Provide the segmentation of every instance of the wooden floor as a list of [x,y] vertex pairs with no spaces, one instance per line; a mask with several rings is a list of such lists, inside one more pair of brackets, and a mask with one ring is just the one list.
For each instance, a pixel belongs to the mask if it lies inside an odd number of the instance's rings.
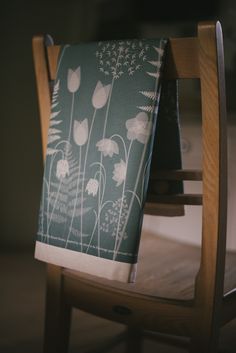
[[[43,331],[44,302],[45,280],[45,265],[33,259],[33,251],[30,253],[0,253],[0,276],[1,280],[0,303],[0,353],[42,353]],[[102,319],[98,318],[81,311],[75,310],[73,314],[72,326],[69,353],[107,352],[104,347],[116,337],[125,331],[125,326]],[[179,245],[160,237],[157,249],[152,249],[152,260],[156,259],[156,270],[149,275],[150,280],[157,272],[164,282],[164,277],[169,280],[173,278],[172,271],[168,264],[170,258],[174,259],[177,256],[176,251]],[[221,329],[220,344],[220,353],[236,353],[236,319]],[[143,353],[180,353],[186,351],[181,349],[172,347],[146,338],[143,342]],[[180,274],[184,266],[188,266],[189,261],[194,259],[194,263],[189,270],[189,278],[197,271],[199,259],[199,255],[196,248],[192,246],[192,252],[188,253],[185,252],[185,258],[179,257],[179,264],[175,271]],[[167,244],[169,241],[169,255],[163,254],[167,265],[164,272],[158,267],[158,263],[161,252],[155,252],[159,248],[160,251],[162,245]],[[181,288],[176,295],[182,295],[186,298],[191,297],[193,280],[188,285]],[[125,352],[125,345],[122,343],[108,350],[112,353],[121,353]],[[158,285],[154,294],[163,295],[162,285]],[[145,259],[145,248],[142,248],[140,263]],[[184,278],[179,275],[178,286],[184,282]],[[140,264],[139,279],[143,276]],[[176,284],[173,284],[173,288],[176,288]],[[148,242],[153,240],[147,238]],[[145,247],[151,244],[146,243]],[[229,261],[233,261],[231,257]]]

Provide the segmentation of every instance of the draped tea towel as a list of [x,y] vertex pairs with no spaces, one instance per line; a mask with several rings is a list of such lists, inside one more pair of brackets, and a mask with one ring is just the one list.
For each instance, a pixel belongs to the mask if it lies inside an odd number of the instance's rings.
[[97,42],[62,47],[58,61],[57,74],[53,89],[46,161],[44,174],[38,231],[35,252],[36,258],[53,264],[107,278],[126,282],[133,281],[135,276],[144,205],[151,160],[151,155],[156,122],[158,127],[158,114],[161,86],[161,74],[167,39],[156,40],[130,40]]

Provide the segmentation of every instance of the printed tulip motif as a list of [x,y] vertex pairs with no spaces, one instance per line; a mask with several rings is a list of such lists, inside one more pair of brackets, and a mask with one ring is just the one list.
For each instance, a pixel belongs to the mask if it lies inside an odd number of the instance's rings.
[[97,142],[96,147],[98,147],[98,151],[102,152],[104,156],[107,156],[112,157],[113,155],[114,154],[119,154],[119,148],[117,143],[111,139],[106,138]]
[[147,142],[150,135],[152,124],[148,119],[148,115],[144,112],[141,112],[137,114],[135,118],[127,120],[126,123],[126,127],[128,131],[127,133],[127,137],[129,140],[133,140],[137,139],[139,142],[144,144]]
[[[129,257],[129,240],[123,250],[121,246],[130,233],[130,220],[133,216],[133,207],[135,203],[135,211],[142,208],[143,202],[145,174],[148,166],[148,142],[152,129],[152,115],[159,100],[158,91],[158,81],[161,62],[162,48],[154,47],[144,41],[125,41],[105,42],[98,45],[95,59],[85,60],[85,56],[79,54],[76,67],[72,62],[60,67],[52,96],[52,107],[48,143],[47,156],[50,160],[49,171],[45,178],[41,228],[45,241],[54,243],[60,236],[66,248],[116,260],[120,259],[119,255],[125,250]],[[130,82],[137,76],[141,81],[145,74],[150,85],[143,85]],[[127,109],[116,109],[117,97],[120,102],[124,96]],[[62,224],[62,234],[54,232],[54,223]],[[93,60],[98,62],[97,75],[94,66],[92,72],[89,66]],[[83,78],[90,81],[84,85]],[[109,252],[103,252],[108,245]]]
[[73,135],[75,143],[79,146],[80,146],[84,145],[87,141],[88,137],[88,119],[83,119],[85,120],[81,121],[74,120],[74,124]]
[[62,159],[57,162],[56,173],[56,177],[60,180],[61,178],[65,178],[68,174],[69,176],[69,165],[67,160],[63,159]]
[[106,104],[108,99],[111,87],[111,84],[110,84],[103,86],[101,82],[99,81],[98,81],[93,94],[92,98],[92,102],[93,106],[95,109],[99,109],[103,108]]
[[117,182],[116,186],[120,186],[124,181],[126,177],[127,167],[126,163],[125,163],[121,158],[120,163],[115,163],[114,166],[113,175],[112,179],[116,181]]
[[98,179],[90,178],[87,184],[86,189],[87,193],[90,195],[96,196],[96,195],[98,191],[99,184],[97,180]]
[[76,70],[68,69],[67,84],[68,89],[71,93],[75,93],[79,88],[81,79],[81,71],[79,66]]

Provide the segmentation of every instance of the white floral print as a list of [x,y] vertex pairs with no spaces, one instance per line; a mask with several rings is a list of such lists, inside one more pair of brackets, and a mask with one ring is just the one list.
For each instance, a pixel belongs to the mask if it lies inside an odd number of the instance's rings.
[[[122,244],[130,232],[133,213],[142,208],[145,186],[145,177],[149,162],[149,138],[152,128],[153,112],[159,101],[158,81],[161,62],[161,51],[147,42],[138,40],[125,41],[103,42],[96,47],[96,56],[87,60],[84,55],[78,55],[77,63],[66,60],[63,69],[57,70],[57,77],[52,96],[52,101],[47,156],[50,160],[50,166],[44,180],[44,195],[42,203],[42,220],[40,224],[43,241],[50,243],[52,239],[63,240],[65,248],[73,249],[100,257],[106,257],[119,261],[121,255],[133,256],[129,248],[129,240],[123,249]],[[54,233],[54,223],[62,224],[61,233]],[[127,110],[122,108],[123,95],[127,104]],[[89,66],[93,61],[93,73]],[[89,84],[83,84],[83,76]],[[110,250],[106,254],[106,247]],[[63,84],[60,88],[60,79]]]
[[99,81],[98,81],[93,94],[92,99],[92,103],[95,109],[100,109],[105,106],[106,103],[109,96],[110,91],[111,87],[111,84],[110,84],[103,86],[101,82]]
[[98,150],[103,153],[104,156],[107,156],[112,157],[114,153],[115,154],[119,154],[119,148],[117,143],[111,139],[106,138],[97,142],[96,147],[98,147]]
[[98,179],[90,178],[87,184],[86,189],[86,190],[89,195],[92,194],[93,196],[97,196],[96,195],[98,191],[99,184],[97,180]]
[[74,120],[74,125],[73,134],[75,143],[79,146],[80,146],[84,145],[87,141],[88,137],[88,119],[83,119],[85,120],[81,121]]
[[128,41],[130,40],[122,40],[124,41],[104,42],[100,42],[98,45],[98,49],[95,54],[97,58],[99,65],[99,71],[107,77],[112,76],[116,80],[125,74],[128,74],[129,76],[133,76],[135,72],[141,69],[144,63],[147,59],[147,54],[150,48],[148,44],[146,44],[142,41],[138,40]]
[[126,123],[126,127],[128,131],[127,133],[127,137],[129,140],[133,140],[137,139],[140,142],[144,144],[147,142],[150,135],[151,128],[153,124],[149,121],[148,116],[145,112],[141,112],[137,114],[135,118],[127,120]]
[[56,175],[58,179],[65,178],[68,174],[69,176],[69,165],[67,160],[63,159],[62,159],[57,162],[56,173]]
[[74,93],[79,89],[81,76],[80,72],[80,68],[79,66],[76,70],[68,69],[67,84],[68,90],[72,93]]
[[116,186],[117,186],[121,185],[124,181],[126,177],[127,167],[126,163],[121,159],[119,163],[115,163],[114,166],[113,175],[112,179],[116,181],[117,182]]

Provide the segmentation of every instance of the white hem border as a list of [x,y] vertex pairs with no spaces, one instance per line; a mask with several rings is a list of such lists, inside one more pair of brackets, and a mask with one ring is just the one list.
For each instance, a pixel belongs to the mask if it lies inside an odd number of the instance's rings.
[[99,257],[75,251],[68,249],[62,248],[36,241],[35,252],[35,258],[42,261],[63,267],[73,270],[83,272],[100,277],[107,278],[105,279],[115,280],[126,283],[135,281],[136,274],[137,270],[137,263],[133,264],[125,263]]

